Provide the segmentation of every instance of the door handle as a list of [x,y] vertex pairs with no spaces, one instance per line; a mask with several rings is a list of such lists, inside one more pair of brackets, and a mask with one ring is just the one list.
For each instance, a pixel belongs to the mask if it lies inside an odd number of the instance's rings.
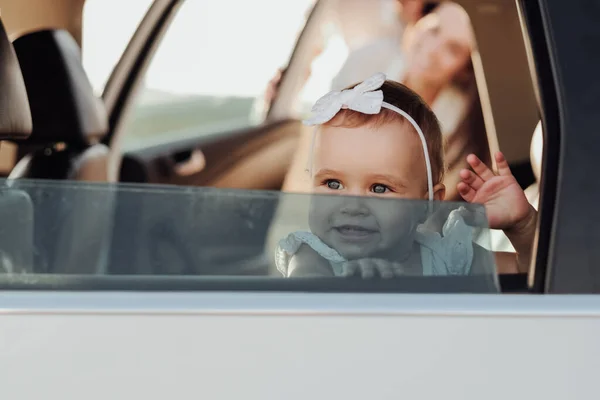
[[199,149],[194,149],[191,153],[189,158],[184,161],[175,164],[173,169],[175,173],[179,176],[187,177],[196,174],[200,172],[205,168],[206,164],[206,160],[203,152]]

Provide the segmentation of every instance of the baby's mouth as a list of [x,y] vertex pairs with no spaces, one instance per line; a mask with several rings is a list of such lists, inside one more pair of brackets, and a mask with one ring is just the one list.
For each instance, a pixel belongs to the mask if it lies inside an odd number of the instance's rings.
[[377,230],[372,229],[357,225],[341,225],[333,228],[338,233],[343,237],[349,240],[359,240],[367,238],[372,235],[377,233]]

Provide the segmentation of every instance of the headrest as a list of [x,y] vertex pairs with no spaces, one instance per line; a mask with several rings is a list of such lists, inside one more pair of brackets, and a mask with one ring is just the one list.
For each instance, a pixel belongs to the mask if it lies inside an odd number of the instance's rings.
[[33,131],[28,142],[42,144],[61,142],[79,145],[85,145],[96,142],[104,136],[108,129],[108,117],[102,102],[95,95],[82,65],[80,49],[71,35],[63,30],[43,30],[27,34],[14,41],[13,45],[20,63],[29,100],[33,122]]
[[0,139],[23,139],[29,136],[32,130],[32,120],[25,86],[17,58],[13,48],[8,38],[4,27],[0,19]]

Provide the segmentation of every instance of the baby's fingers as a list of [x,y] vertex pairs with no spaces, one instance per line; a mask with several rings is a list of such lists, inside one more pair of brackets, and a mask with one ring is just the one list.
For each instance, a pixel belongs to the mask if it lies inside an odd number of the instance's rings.
[[350,277],[355,276],[360,269],[359,265],[357,261],[348,261],[350,262],[345,262],[342,266],[342,276],[345,277]]
[[358,261],[359,268],[360,268],[362,278],[370,279],[371,278],[375,277],[375,271],[377,270],[377,266],[375,262],[373,260],[365,259],[363,260]]
[[498,174],[502,176],[510,176],[513,174],[512,173],[509,166],[507,161],[504,156],[502,152],[498,152],[495,154],[495,158],[498,170]]
[[393,278],[395,275],[392,263],[383,260],[365,259],[346,262],[342,267],[342,276],[349,277],[359,274],[363,279],[370,279],[375,277],[378,275],[382,278],[386,279]]
[[393,272],[395,277],[406,276],[407,274],[407,273],[403,265],[398,263],[393,263],[392,266]]
[[384,260],[374,260],[374,263],[381,278],[388,279],[392,278],[395,276],[392,263],[388,262]]
[[475,198],[477,193],[472,187],[467,184],[463,182],[459,182],[457,185],[457,189],[459,193],[463,198],[467,202],[471,203],[473,202]]
[[471,171],[467,169],[462,169],[459,174],[462,181],[466,184],[470,186],[476,191],[480,189],[483,186],[484,182],[478,175]]
[[476,155],[470,154],[467,158],[468,164],[472,167],[474,171],[484,182],[494,177],[495,176],[492,170],[487,167]]
[[372,260],[365,259],[361,260],[355,260],[344,263],[342,267],[342,277],[351,277],[359,275],[363,278],[372,278],[375,276],[376,266]]

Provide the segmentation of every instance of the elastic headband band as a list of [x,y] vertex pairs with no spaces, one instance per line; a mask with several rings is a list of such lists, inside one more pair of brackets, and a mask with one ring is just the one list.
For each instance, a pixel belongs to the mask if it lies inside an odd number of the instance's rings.
[[433,186],[433,182],[432,169],[429,155],[427,143],[424,135],[418,124],[416,122],[409,114],[402,110],[386,102],[382,102],[382,107],[392,110],[406,118],[417,132],[420,138],[422,145],[426,166],[427,175],[428,183],[428,197],[430,201],[434,200]]

